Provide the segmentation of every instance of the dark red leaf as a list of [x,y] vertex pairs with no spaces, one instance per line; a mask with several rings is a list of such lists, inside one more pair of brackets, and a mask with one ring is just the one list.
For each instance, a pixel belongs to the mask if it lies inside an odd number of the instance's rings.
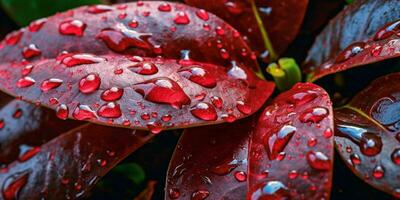
[[[308,4],[308,0],[296,0],[276,1],[269,1],[255,0],[258,10],[271,40],[274,48],[277,53],[282,53],[295,37],[300,29]],[[206,10],[219,16],[231,24],[245,36],[253,49],[256,49],[258,54],[265,56],[265,48],[263,40],[249,1],[241,0],[225,1],[227,0],[211,0],[206,3],[201,0],[185,0],[186,3]]]
[[308,54],[304,71],[308,73],[313,73],[311,79],[315,80],[325,75],[338,71],[339,67],[333,66],[326,70],[327,65],[322,65],[323,63],[336,56],[343,50],[356,41],[364,41],[375,35],[378,30],[386,24],[398,19],[399,19],[400,10],[398,6],[398,0],[376,1],[360,0],[354,2],[346,8],[338,15],[333,19],[317,38]]
[[186,129],[178,144],[171,161],[168,173],[166,191],[166,199],[195,199],[199,200],[204,199],[245,199],[247,188],[246,182],[247,176],[247,164],[248,144],[252,129],[255,123],[255,117],[250,117],[228,125],[221,125]]
[[[21,96],[24,100],[32,101],[57,110],[58,117],[62,119],[71,118],[109,125],[147,129],[157,134],[163,129],[223,122],[227,117],[242,118],[258,110],[273,91],[273,83],[260,80],[251,70],[259,71],[256,62],[250,55],[250,49],[233,28],[213,15],[206,12],[208,20],[198,16],[199,10],[181,4],[157,2],[139,2],[113,6],[103,12],[93,13],[93,7],[83,7],[50,17],[38,32],[31,32],[25,29],[10,34],[3,43],[7,44],[0,51],[0,85],[2,90],[15,96]],[[220,35],[204,27],[206,23],[211,28],[221,27],[225,34]],[[222,99],[222,105],[211,105],[215,99]],[[163,9],[159,7],[170,7],[172,11]]]
[[400,73],[395,73],[377,79],[366,88],[354,97],[349,104],[341,108],[335,109],[335,140],[339,153],[350,169],[359,177],[369,184],[398,198],[400,197],[400,187],[398,171],[400,163],[400,152],[399,148],[400,135],[399,124],[400,118],[398,113],[400,100],[398,94],[400,87],[398,81],[400,77]]
[[333,163],[333,119],[332,106],[328,94],[321,88],[310,83],[301,83],[296,85],[289,91],[278,96],[268,108],[262,113],[251,139],[249,157],[249,190],[248,199],[329,199],[330,194]]
[[132,152],[147,142],[154,135],[143,132],[101,126],[90,124],[86,124],[70,131],[62,135],[39,147],[25,160],[16,161],[3,168],[0,174],[0,180],[3,199],[7,200],[18,199],[60,199],[79,198],[85,196],[90,189],[96,182],[119,162]]

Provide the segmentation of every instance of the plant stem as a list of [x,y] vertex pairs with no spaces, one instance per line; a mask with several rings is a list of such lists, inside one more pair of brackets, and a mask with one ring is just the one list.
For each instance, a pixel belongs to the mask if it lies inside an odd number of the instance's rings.
[[264,24],[261,18],[254,0],[248,0],[251,4],[252,10],[255,17],[261,33],[261,35],[263,39],[264,45],[269,53],[269,54],[271,61],[271,62],[275,62],[278,58],[277,54],[275,52],[272,44],[269,38],[268,33],[265,28]]

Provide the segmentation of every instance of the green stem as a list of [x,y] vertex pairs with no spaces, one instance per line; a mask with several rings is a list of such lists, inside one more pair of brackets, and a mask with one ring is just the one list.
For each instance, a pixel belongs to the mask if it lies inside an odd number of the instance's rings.
[[264,45],[266,48],[268,50],[271,61],[274,62],[278,59],[278,57],[274,50],[273,46],[269,38],[268,33],[265,28],[264,24],[260,16],[256,5],[254,1],[255,0],[249,0],[249,1],[251,4],[252,10],[261,33],[261,35],[263,39]]
[[302,80],[302,76],[301,71],[295,60],[291,58],[283,58],[278,61],[278,64],[274,63],[270,64],[267,69],[267,71],[274,79],[278,89],[281,91],[285,91],[291,88],[293,85]]

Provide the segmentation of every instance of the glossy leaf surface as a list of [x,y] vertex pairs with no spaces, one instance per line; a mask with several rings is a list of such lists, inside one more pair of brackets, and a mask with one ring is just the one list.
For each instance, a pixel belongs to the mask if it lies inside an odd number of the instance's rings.
[[[282,53],[295,37],[300,29],[308,4],[308,0],[294,0],[278,1],[274,0],[270,1],[255,0],[256,5],[261,18],[265,26],[263,28],[267,31],[274,48],[277,53]],[[212,0],[205,3],[201,0],[185,0],[185,2],[196,7],[205,9],[213,13],[227,21],[240,31],[250,44],[252,48],[256,50],[262,57],[268,55],[265,51],[264,43],[256,20],[253,13],[251,5],[249,1],[237,0],[228,1],[224,0]]]
[[333,167],[333,117],[332,106],[328,95],[322,88],[310,83],[300,83],[295,85],[292,89],[278,96],[265,110],[259,119],[253,135],[251,139],[249,157],[248,161],[249,165],[249,190],[248,199],[329,199],[331,187],[331,182]]
[[400,188],[398,172],[400,158],[399,141],[400,137],[398,109],[399,111],[399,94],[400,88],[398,81],[400,77],[400,73],[395,73],[377,79],[369,86],[355,96],[348,105],[335,110],[335,138],[336,146],[342,158],[353,172],[359,177],[369,184],[396,197],[400,197]]
[[[15,96],[20,96],[25,100],[38,102],[57,111],[57,115],[62,119],[71,118],[110,125],[145,129],[149,129],[156,134],[163,129],[193,126],[212,123],[219,123],[229,116],[241,118],[255,112],[265,101],[273,91],[273,83],[260,80],[250,69],[257,70],[257,66],[249,54],[244,55],[243,51],[251,53],[244,41],[240,39],[233,28],[211,14],[204,12],[208,19],[198,15],[199,10],[180,4],[156,2],[140,2],[110,6],[93,6],[80,8],[48,18],[34,31],[23,29],[9,35],[3,42],[4,46],[0,58],[0,84],[3,90]],[[224,34],[220,35],[203,27],[206,25],[224,30]]]
[[[305,64],[304,71],[307,73],[313,73],[312,80],[317,79],[327,74],[335,72],[329,68],[328,70],[326,65],[321,65],[331,59],[335,59],[338,54],[352,44],[356,42],[362,42],[374,37],[378,30],[379,30],[388,23],[398,20],[400,15],[400,10],[398,6],[399,2],[398,0],[377,1],[360,0],[351,4],[342,11],[330,22],[316,39],[309,52]],[[380,45],[384,45],[381,42]]]
[[185,130],[185,131],[178,144],[170,164],[167,180],[166,195],[166,199],[245,199],[247,188],[246,182],[247,180],[247,164],[248,144],[252,129],[255,123],[255,117],[250,117],[231,124],[211,126]]

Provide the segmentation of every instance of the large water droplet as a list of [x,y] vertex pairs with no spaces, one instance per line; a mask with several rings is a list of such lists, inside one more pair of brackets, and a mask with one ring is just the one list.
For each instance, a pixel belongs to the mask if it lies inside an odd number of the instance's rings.
[[73,117],[78,120],[86,120],[97,119],[97,115],[96,114],[89,105],[83,105],[79,104],[75,109],[73,113]]
[[190,20],[186,13],[182,11],[180,11],[180,13],[179,11],[174,19],[174,23],[180,25],[186,25],[190,23]]
[[297,129],[296,127],[289,125],[285,125],[275,134],[273,134],[268,137],[265,138],[265,142],[267,150],[268,156],[271,160],[276,160],[279,155],[279,153],[283,152],[285,148],[295,133],[296,133]]
[[307,153],[307,161],[310,166],[314,169],[323,171],[330,170],[331,166],[331,162],[329,158],[324,154],[321,152],[317,152],[311,151]]
[[62,56],[62,60],[61,62],[68,67],[74,67],[80,65],[87,64],[91,64],[98,63],[106,61],[106,59],[90,54],[66,54]]
[[213,121],[217,120],[218,117],[215,109],[212,105],[207,103],[206,103],[203,102],[199,103],[193,107],[192,107],[190,111],[192,115],[202,120],[207,121]]
[[153,75],[157,73],[158,72],[158,68],[157,67],[154,63],[150,62],[142,62],[137,64],[136,64],[132,66],[128,67],[131,71],[141,75]]
[[318,123],[320,122],[327,117],[329,113],[328,109],[327,109],[323,107],[316,107],[305,110],[301,115],[300,114],[299,120],[304,123],[310,123],[308,122],[314,123]]
[[30,86],[34,85],[36,81],[32,78],[27,76],[25,77],[24,77],[18,80],[17,83],[17,87],[22,88],[30,87]]
[[216,86],[217,82],[214,76],[206,70],[198,66],[190,66],[192,67],[185,68],[179,71],[180,74],[184,77],[195,83],[207,88],[213,88]]
[[349,125],[337,124],[338,136],[347,138],[358,144],[360,150],[364,155],[369,156],[374,156],[381,152],[382,146],[382,142],[380,137],[375,133],[370,132],[366,129]]
[[62,22],[61,22],[59,26],[59,30],[60,34],[67,35],[83,36],[85,30],[87,25],[83,22],[79,20],[67,20]]
[[29,172],[20,172],[22,173],[17,173],[13,175],[12,175],[5,180],[2,186],[2,195],[4,199],[5,200],[17,200],[18,198],[18,194],[23,187],[27,184],[29,176]]
[[100,107],[98,111],[98,115],[102,117],[109,118],[119,118],[122,114],[120,107],[120,105],[113,102],[110,102]]
[[41,55],[41,52],[35,44],[31,44],[28,46],[23,48],[22,54],[25,59],[27,59],[35,57]]
[[50,78],[52,79],[48,79],[42,82],[41,87],[40,87],[42,91],[46,92],[50,90],[54,89],[60,86],[63,82],[63,80],[55,78]]
[[119,100],[123,96],[124,90],[125,89],[114,87],[111,88],[106,90],[101,94],[101,99],[104,101],[115,101]]
[[180,108],[184,105],[188,105],[191,101],[189,97],[185,93],[178,83],[168,78],[155,78],[157,79],[152,79],[145,82],[134,85],[133,88],[147,100],[156,103],[168,104],[176,108]]
[[100,77],[96,74],[89,74],[81,79],[79,83],[79,89],[82,93],[87,94],[95,92],[100,86],[101,82],[101,81]]

